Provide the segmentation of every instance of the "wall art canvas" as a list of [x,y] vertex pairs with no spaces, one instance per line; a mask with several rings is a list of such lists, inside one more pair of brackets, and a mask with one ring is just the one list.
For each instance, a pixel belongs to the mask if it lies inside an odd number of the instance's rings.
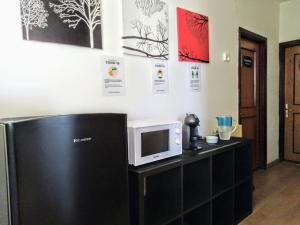
[[192,62],[204,62],[209,63],[209,22],[208,17],[203,15],[186,10],[181,8],[177,8],[178,37],[178,53],[179,61]]
[[32,40],[75,45],[88,47],[102,49],[102,7],[101,0],[20,0],[22,29],[23,31],[23,40]]
[[123,48],[125,54],[129,54],[134,55],[147,57],[151,58],[167,60],[169,56],[169,47],[168,6],[166,2],[161,0],[123,0],[124,30],[124,37],[123,35],[124,43]]

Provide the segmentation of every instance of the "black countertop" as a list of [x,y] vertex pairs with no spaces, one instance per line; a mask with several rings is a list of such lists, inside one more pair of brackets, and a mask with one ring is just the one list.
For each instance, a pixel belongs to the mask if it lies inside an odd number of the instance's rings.
[[174,168],[183,164],[189,163],[211,155],[218,154],[225,151],[232,149],[237,148],[250,142],[249,140],[241,138],[232,138],[228,141],[224,141],[220,140],[217,144],[207,144],[205,140],[198,141],[202,149],[197,151],[191,150],[184,150],[182,155],[166,159],[151,163],[136,167],[132,166],[129,166],[129,171],[136,173],[149,173],[149,175],[154,174],[163,170]]

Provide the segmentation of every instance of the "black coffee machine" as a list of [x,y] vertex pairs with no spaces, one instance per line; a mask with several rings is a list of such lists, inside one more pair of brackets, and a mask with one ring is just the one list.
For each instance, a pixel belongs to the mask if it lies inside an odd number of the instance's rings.
[[183,149],[188,150],[199,150],[202,148],[199,144],[199,140],[201,139],[201,135],[200,137],[199,132],[200,121],[198,117],[194,114],[187,114],[184,120],[182,136],[183,138],[182,145],[183,143]]

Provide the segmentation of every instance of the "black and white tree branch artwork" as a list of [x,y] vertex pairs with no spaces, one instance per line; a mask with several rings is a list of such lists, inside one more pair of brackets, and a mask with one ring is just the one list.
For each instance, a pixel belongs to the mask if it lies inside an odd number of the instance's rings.
[[[140,20],[135,20],[132,24],[132,28],[136,30],[137,34],[136,36],[124,36],[123,39],[135,39],[136,41],[136,48],[128,47],[124,46],[124,48],[129,50],[138,52],[148,57],[168,59],[168,37],[167,32],[168,30],[166,26],[159,20],[158,20],[155,32],[153,32],[151,27],[143,24]],[[154,55],[153,52],[158,52]]]
[[166,3],[160,0],[136,0],[135,3],[136,7],[142,10],[143,14],[146,16],[151,17],[154,13],[162,11]]
[[64,23],[68,24],[68,27],[71,28],[76,29],[79,23],[84,23],[87,27],[89,29],[90,45],[91,48],[94,48],[94,31],[97,26],[100,25],[102,20],[101,15],[101,0],[58,0],[58,3],[56,4],[50,2],[49,5],[53,10],[62,19]]
[[41,28],[45,28],[48,26],[47,22],[47,18],[49,15],[48,11],[45,8],[44,3],[40,0],[20,0],[21,8],[21,15],[22,25],[24,26],[26,33],[26,39],[29,40],[30,38],[29,31],[34,29],[34,27]]
[[[168,31],[168,10],[166,3],[160,0],[135,0],[134,5],[132,0],[126,0],[124,6],[124,15],[125,35],[123,36],[125,53],[153,58],[162,59],[167,60],[169,55],[169,49],[168,42],[169,44]],[[145,16],[137,16],[139,12]]]
[[102,49],[102,0],[19,0],[20,2],[22,29],[23,40],[31,40],[57,43],[73,45]]

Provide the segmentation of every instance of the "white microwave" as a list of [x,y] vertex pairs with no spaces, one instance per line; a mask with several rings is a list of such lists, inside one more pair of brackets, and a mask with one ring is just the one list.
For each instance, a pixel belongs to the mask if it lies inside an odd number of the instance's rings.
[[154,121],[128,121],[128,156],[129,164],[132,165],[137,166],[141,165],[182,154],[182,126],[181,122],[177,121],[168,122],[166,121],[162,122]]

